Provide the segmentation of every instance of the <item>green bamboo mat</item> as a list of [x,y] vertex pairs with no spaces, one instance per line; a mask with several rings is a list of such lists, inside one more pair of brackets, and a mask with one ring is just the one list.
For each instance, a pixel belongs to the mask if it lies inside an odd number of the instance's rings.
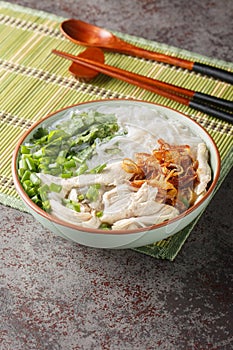
[[[79,53],[85,49],[70,42],[62,36],[59,30],[59,24],[64,18],[0,1],[0,136],[1,140],[0,155],[0,203],[25,211],[27,211],[15,190],[11,174],[11,164],[12,152],[19,137],[36,121],[48,114],[66,106],[86,101],[117,98],[132,98],[154,102],[174,108],[190,116],[204,127],[213,137],[220,152],[222,163],[221,175],[218,188],[229,171],[233,164],[232,148],[233,144],[233,129],[232,125],[149,92],[128,84],[105,76],[101,74],[92,81],[88,83],[76,81],[68,72],[70,62],[51,54],[53,48],[75,54]],[[233,92],[233,86],[229,84],[164,64],[142,59],[118,54],[106,53],[106,63],[112,65],[173,84],[219,97],[232,100]],[[221,67],[233,71],[233,64],[199,55],[173,47],[120,33],[114,33],[122,38],[144,48]],[[173,260],[180,250],[199,218],[183,230],[170,238],[148,246],[135,249],[137,251],[158,258]]]

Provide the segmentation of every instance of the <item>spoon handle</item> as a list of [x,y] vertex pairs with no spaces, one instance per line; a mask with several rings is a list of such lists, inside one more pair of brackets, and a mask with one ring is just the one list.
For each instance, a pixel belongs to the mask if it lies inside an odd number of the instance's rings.
[[218,68],[213,66],[207,65],[203,63],[195,62],[167,55],[156,52],[145,50],[125,42],[122,40],[118,40],[117,51],[119,52],[129,54],[139,57],[154,60],[168,64],[173,65],[199,73],[224,81],[228,83],[233,84],[233,73],[224,69]]
[[114,45],[110,43],[102,47],[102,48],[107,50],[121,53],[134,56],[165,63],[170,65],[174,65],[185,69],[192,70],[193,68],[193,62],[180,58],[171,56],[157,52],[144,49],[129,43],[117,37],[115,37]]

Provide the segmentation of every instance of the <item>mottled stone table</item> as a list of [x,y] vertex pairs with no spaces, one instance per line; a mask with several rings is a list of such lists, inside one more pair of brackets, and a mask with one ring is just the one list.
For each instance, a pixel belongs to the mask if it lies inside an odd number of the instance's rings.
[[[233,280],[232,273],[232,251],[233,245],[232,226],[232,172],[231,172],[188,239],[174,262],[158,260],[129,250],[124,251],[98,250],[81,246],[56,237],[42,227],[29,215],[7,207],[0,206],[0,338],[0,350],[76,350],[80,349],[95,350],[122,350],[126,349],[141,350],[159,349],[170,350],[224,350],[233,348],[232,303]],[[160,0],[156,1],[142,0],[92,0],[34,1],[20,0],[10,2],[43,10],[67,17],[75,17],[101,26],[157,41],[228,61],[232,61],[232,22],[233,4],[231,0],[213,1]]]

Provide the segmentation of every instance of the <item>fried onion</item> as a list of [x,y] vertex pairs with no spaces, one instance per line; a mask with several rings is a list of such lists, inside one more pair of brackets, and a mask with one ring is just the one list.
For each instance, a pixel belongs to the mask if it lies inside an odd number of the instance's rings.
[[162,139],[158,140],[159,147],[153,150],[151,154],[147,153],[135,153],[135,161],[128,158],[125,158],[122,163],[122,168],[127,172],[132,174],[130,181],[131,185],[136,188],[140,188],[145,182],[149,185],[158,188],[158,193],[156,197],[157,201],[173,206],[181,212],[183,212],[193,204],[196,199],[194,189],[198,182],[197,170],[198,162],[192,157],[189,145],[171,145],[167,143]]

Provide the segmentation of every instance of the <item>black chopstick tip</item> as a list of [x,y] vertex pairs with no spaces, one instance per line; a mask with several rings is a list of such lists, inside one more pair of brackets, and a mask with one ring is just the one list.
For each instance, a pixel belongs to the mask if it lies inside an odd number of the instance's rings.
[[233,114],[231,114],[222,110],[218,109],[215,109],[215,108],[208,105],[203,104],[199,102],[191,101],[189,103],[189,107],[193,108],[202,112],[209,115],[225,121],[229,123],[233,123]]
[[233,84],[233,73],[229,71],[223,69],[197,62],[195,62],[192,69],[194,72],[203,74],[214,78],[220,80],[224,81],[228,83]]

